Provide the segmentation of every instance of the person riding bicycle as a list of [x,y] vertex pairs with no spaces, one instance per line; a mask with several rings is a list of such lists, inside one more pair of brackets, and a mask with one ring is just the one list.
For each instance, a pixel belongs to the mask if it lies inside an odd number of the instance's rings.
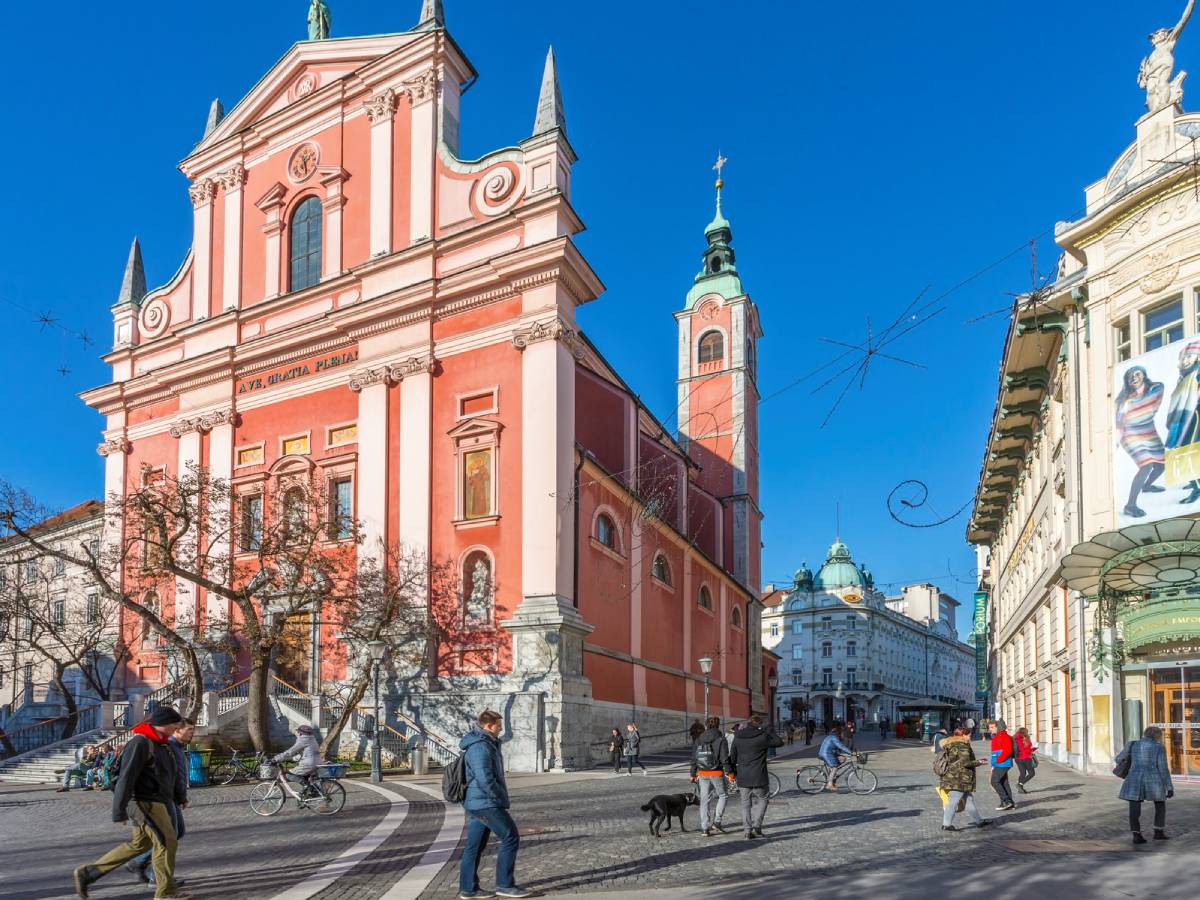
[[827,790],[836,791],[836,770],[843,760],[843,756],[848,757],[852,751],[842,740],[842,726],[834,724],[820,746],[818,755],[828,768]]
[[271,763],[276,765],[297,755],[301,757],[297,765],[291,770],[285,773],[285,777],[297,780],[306,786],[303,795],[308,795],[312,786],[311,778],[313,774],[322,763],[320,750],[314,728],[309,725],[300,725],[296,730],[296,742],[289,748],[271,759]]

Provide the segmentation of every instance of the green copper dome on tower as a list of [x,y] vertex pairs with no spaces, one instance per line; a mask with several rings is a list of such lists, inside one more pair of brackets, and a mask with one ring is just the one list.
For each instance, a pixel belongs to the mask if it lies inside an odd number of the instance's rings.
[[850,587],[863,587],[863,575],[853,561],[849,549],[838,538],[829,548],[826,560],[814,579],[814,590],[834,590]]
[[703,253],[703,265],[687,295],[685,308],[691,309],[702,296],[715,294],[727,300],[746,294],[735,266],[735,255],[731,245],[732,237],[731,223],[723,216],[721,191],[723,187],[723,180],[720,174],[726,160],[718,154],[717,166],[718,177],[715,183],[716,191],[716,208],[714,217],[705,229],[707,246]]

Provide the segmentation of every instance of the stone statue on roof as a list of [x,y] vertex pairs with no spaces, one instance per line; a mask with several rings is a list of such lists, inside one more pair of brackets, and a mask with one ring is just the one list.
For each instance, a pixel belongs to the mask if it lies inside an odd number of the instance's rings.
[[1172,29],[1160,28],[1148,37],[1154,49],[1141,63],[1138,75],[1138,85],[1147,92],[1146,106],[1152,113],[1182,101],[1182,84],[1187,72],[1181,71],[1172,79],[1174,64],[1173,49],[1193,11],[1195,0],[1189,0],[1179,23]]
[[321,40],[329,38],[331,26],[331,14],[327,3],[322,0],[311,0],[307,21],[308,25],[308,40]]

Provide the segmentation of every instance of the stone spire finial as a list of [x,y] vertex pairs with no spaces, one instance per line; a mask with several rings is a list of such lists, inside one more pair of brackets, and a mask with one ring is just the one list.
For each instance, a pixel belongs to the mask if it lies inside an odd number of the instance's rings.
[[422,7],[418,23],[413,30],[418,31],[429,31],[444,27],[444,13],[442,0],[422,0]]
[[204,133],[204,138],[207,138],[218,126],[225,116],[225,112],[222,104],[219,98],[214,98],[211,104]]
[[128,303],[139,304],[146,294],[146,285],[142,258],[139,241],[135,236],[132,243],[117,301],[117,305]]
[[553,48],[550,47],[546,58],[540,91],[534,128],[531,135],[536,136],[558,128],[566,136],[566,125],[562,99],[559,85]]

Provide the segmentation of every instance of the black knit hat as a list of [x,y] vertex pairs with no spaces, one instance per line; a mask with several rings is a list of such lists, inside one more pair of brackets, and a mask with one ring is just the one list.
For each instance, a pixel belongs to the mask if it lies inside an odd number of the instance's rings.
[[146,720],[149,725],[154,726],[162,726],[180,724],[183,720],[181,714],[174,709],[168,706],[160,706]]

